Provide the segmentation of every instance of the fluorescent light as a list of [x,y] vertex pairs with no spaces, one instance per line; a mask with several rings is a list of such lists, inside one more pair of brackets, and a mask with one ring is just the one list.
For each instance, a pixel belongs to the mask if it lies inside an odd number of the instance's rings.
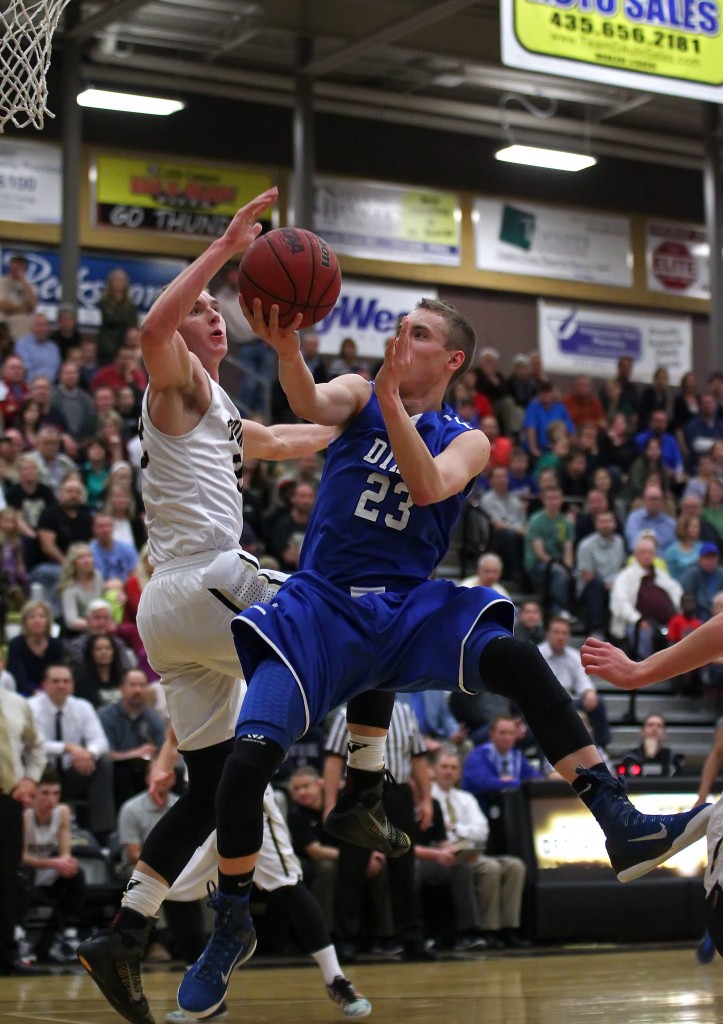
[[168,115],[184,108],[185,104],[182,101],[89,88],[77,96],[77,101],[80,106],[119,111],[159,115]]
[[580,171],[596,164],[596,159],[588,155],[521,145],[512,145],[496,152],[496,159],[506,162],[518,163],[530,166],[569,171]]

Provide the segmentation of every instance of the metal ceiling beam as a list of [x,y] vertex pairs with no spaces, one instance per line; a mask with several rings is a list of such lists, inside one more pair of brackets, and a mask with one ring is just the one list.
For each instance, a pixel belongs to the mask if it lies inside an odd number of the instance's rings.
[[65,37],[77,42],[85,40],[113,22],[125,17],[146,4],[149,0],[118,0],[118,2],[110,3],[96,14],[82,21],[65,33]]
[[[169,90],[169,74],[181,79],[184,92],[292,108],[294,104],[294,78],[265,74],[263,83],[255,72],[223,72],[219,69],[184,61],[155,58],[152,63],[153,72],[148,72],[149,62],[141,56],[129,55],[111,64],[98,46],[93,53],[95,59],[104,60],[105,66],[85,65],[83,70],[87,77],[120,85],[124,83]],[[493,107],[422,97],[417,98],[317,83],[314,91],[316,112],[417,126],[423,128],[497,139],[503,138],[499,111]],[[678,139],[658,134],[592,124],[592,143],[595,154],[653,163],[702,170],[704,155],[700,139]],[[508,116],[523,141],[529,144],[564,146],[570,137],[583,131],[583,123],[567,118],[555,118],[552,125],[523,112],[509,111]]]
[[477,0],[445,0],[439,3],[433,3],[423,11],[409,18],[404,19],[343,47],[331,54],[312,60],[304,70],[310,77],[319,77],[348,63],[375,48],[386,44],[403,36],[441,20],[473,5]]

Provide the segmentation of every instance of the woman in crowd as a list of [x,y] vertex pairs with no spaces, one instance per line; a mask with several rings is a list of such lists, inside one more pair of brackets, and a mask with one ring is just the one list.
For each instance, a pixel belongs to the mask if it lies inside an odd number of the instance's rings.
[[114,540],[128,544],[137,551],[146,543],[147,535],[144,520],[138,513],[135,499],[129,488],[121,483],[111,483],[108,489],[103,507],[103,511],[112,517],[114,522],[113,535]]
[[24,555],[24,544],[20,521],[20,514],[16,508],[8,506],[0,512],[0,548],[2,555],[3,586],[9,610],[18,611],[28,598],[28,580]]
[[85,649],[81,668],[76,672],[75,695],[91,702],[94,707],[100,707],[117,699],[123,672],[118,646],[114,638],[108,634],[101,633],[91,637]]
[[639,454],[638,447],[630,432],[628,420],[624,412],[618,411],[611,414],[608,420],[608,429],[599,435],[598,444],[599,459],[601,464],[607,466],[619,479],[627,474]]
[[673,411],[671,425],[671,431],[675,433],[684,453],[686,452],[686,447],[684,435],[684,428],[689,421],[699,414],[700,409],[698,389],[695,374],[689,371],[682,375],[679,389],[675,395],[673,402]]
[[680,515],[677,521],[675,533],[677,538],[661,552],[671,577],[680,582],[685,571],[692,566],[697,564],[701,546],[700,533],[700,520],[698,516]]
[[59,664],[65,661],[63,644],[60,639],[51,635],[53,622],[50,607],[44,600],[29,600],[21,610],[21,633],[11,639],[8,645],[7,669],[15,678],[18,692],[26,696],[32,695],[41,684],[46,668],[50,665]]
[[329,373],[330,379],[347,373],[358,373],[368,378],[369,374],[369,368],[365,361],[359,358],[357,345],[353,338],[347,337],[341,341],[338,355],[331,362]]
[[138,326],[138,312],[130,296],[130,282],[127,274],[122,268],[115,268],[108,276],[105,289],[100,298],[98,305],[101,315],[101,325],[96,338],[98,362],[101,366],[111,363],[122,344],[126,332],[129,328]]
[[87,504],[95,513],[102,504],[108,480],[110,469],[110,450],[104,438],[96,437],[88,441],[85,450],[85,455],[81,469],[83,481],[87,492]]
[[61,603],[61,611],[63,635],[67,638],[79,635],[87,630],[87,611],[91,602],[103,597],[104,581],[102,575],[95,565],[90,547],[84,543],[74,543],[68,550],[58,586]]
[[649,429],[651,412],[661,410],[670,413],[669,378],[668,370],[660,365],[654,372],[652,384],[647,386],[642,393],[638,413],[638,430],[643,431]]
[[659,482],[667,499],[672,494],[672,472],[663,464],[661,444],[657,437],[650,437],[646,442],[643,452],[635,460],[631,466],[627,481],[621,495],[629,506],[638,502],[642,495],[647,483],[653,477]]
[[24,451],[34,451],[37,445],[38,435],[41,425],[41,409],[39,404],[35,399],[29,398],[23,402],[20,410],[18,420],[18,428],[23,438]]

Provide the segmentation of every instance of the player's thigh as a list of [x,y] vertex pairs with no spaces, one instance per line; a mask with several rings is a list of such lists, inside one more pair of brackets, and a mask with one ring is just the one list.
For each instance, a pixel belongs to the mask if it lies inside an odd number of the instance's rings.
[[162,678],[179,663],[196,663],[224,675],[235,676],[242,674],[230,627],[236,613],[204,587],[198,569],[186,573],[170,574],[149,582],[143,592],[137,618],[138,627],[150,663]]

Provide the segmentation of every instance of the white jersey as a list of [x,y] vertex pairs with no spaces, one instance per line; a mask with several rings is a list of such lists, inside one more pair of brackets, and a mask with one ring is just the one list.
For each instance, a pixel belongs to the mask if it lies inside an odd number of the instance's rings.
[[151,422],[148,410],[148,388],[143,397],[140,436],[142,447],[142,491],[146,512],[150,561],[155,566],[172,559],[186,557],[205,551],[238,549],[243,525],[242,483],[243,441],[240,413],[223,389],[209,377],[212,401],[203,417],[193,430],[183,436],[170,436],[156,429]]

